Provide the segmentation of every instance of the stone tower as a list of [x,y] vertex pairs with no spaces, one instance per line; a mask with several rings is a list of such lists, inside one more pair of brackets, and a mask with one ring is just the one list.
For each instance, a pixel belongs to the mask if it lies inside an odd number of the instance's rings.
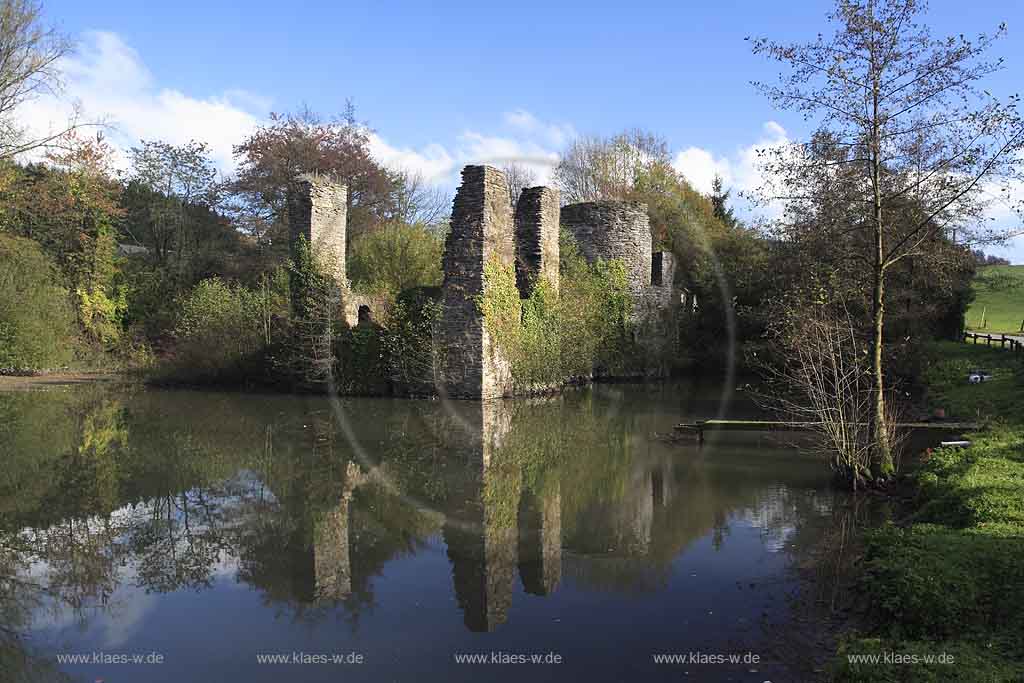
[[442,314],[434,333],[435,365],[435,384],[440,395],[455,398],[488,399],[510,394],[512,389],[510,366],[486,328],[477,300],[485,293],[484,266],[492,260],[503,266],[513,266],[515,257],[513,219],[505,176],[500,170],[487,166],[466,166],[462,172],[462,182],[454,200],[450,231],[446,241],[443,265],[444,277],[441,294]]
[[341,289],[348,289],[345,260],[347,215],[347,187],[311,174],[304,174],[294,181],[289,188],[287,203],[291,245],[294,249],[300,235],[305,238],[324,262],[329,264]]
[[646,204],[639,202],[611,201],[598,201],[570,205],[561,208],[561,225],[575,237],[583,257],[592,262],[597,259],[621,259],[625,266],[630,287],[636,293],[651,285],[652,267],[652,243]]

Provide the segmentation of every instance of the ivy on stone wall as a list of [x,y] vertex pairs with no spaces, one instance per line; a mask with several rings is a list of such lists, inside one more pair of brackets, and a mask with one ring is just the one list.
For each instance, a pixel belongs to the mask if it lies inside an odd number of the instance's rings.
[[553,288],[542,278],[535,282],[529,299],[520,300],[513,266],[491,261],[484,268],[486,287],[478,302],[487,330],[511,365],[513,381],[519,391],[542,391],[600,374],[616,375],[632,371],[637,356],[631,319],[635,300],[630,290],[624,265],[618,260],[586,262],[571,237],[563,232],[560,245],[560,290],[556,296]]

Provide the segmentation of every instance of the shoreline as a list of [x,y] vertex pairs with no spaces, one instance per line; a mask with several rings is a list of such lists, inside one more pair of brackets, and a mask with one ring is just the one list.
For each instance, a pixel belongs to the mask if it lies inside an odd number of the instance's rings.
[[28,375],[0,375],[0,391],[13,391],[28,390],[102,383],[117,384],[129,384],[138,381],[127,373],[104,371],[98,372],[76,371],[61,371],[57,372]]

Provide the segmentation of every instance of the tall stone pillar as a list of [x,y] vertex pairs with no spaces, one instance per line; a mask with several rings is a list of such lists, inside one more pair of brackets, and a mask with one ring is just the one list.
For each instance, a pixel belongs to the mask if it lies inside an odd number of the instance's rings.
[[347,187],[310,174],[304,174],[295,180],[289,188],[287,202],[290,237],[293,251],[300,235],[304,237],[324,263],[329,265],[340,288],[347,289],[346,265]]
[[435,384],[442,397],[477,399],[495,398],[511,393],[511,376],[509,364],[486,329],[477,298],[486,293],[485,266],[492,261],[503,266],[513,266],[515,253],[513,223],[506,180],[501,170],[486,166],[466,166],[462,173],[463,181],[454,200],[450,231],[446,240],[443,264],[444,276],[441,298],[442,314],[434,335],[435,351]]
[[560,204],[557,190],[545,187],[531,187],[523,190],[518,200],[515,211],[516,265],[516,279],[521,298],[528,298],[537,279],[544,277],[557,295],[559,285],[559,256]]

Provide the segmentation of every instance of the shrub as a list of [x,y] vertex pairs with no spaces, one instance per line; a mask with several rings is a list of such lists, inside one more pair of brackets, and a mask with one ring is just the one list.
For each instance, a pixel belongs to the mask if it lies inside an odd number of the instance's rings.
[[0,233],[0,371],[49,369],[62,366],[71,361],[76,340],[75,316],[66,290],[60,286],[58,273],[54,265],[35,241]]
[[399,394],[431,395],[435,389],[433,374],[433,328],[441,313],[440,289],[436,287],[417,287],[400,293],[388,313],[383,341],[385,354],[388,360],[389,380]]
[[116,240],[109,226],[101,225],[83,255],[82,261],[86,266],[80,275],[81,279],[75,290],[80,321],[89,338],[108,348],[121,341],[122,322],[128,307],[126,286],[115,282],[119,279],[116,261]]
[[227,283],[215,277],[200,282],[180,302],[180,313],[174,334],[177,342],[174,364],[177,377],[195,380],[220,381],[237,381],[243,378],[248,362],[260,353],[267,343],[262,316],[263,303],[260,296],[240,285]]
[[441,265],[444,245],[439,236],[421,224],[388,223],[352,240],[350,251],[348,271],[356,288],[370,293],[385,294],[392,297],[403,291],[415,287],[440,285],[442,277]]

